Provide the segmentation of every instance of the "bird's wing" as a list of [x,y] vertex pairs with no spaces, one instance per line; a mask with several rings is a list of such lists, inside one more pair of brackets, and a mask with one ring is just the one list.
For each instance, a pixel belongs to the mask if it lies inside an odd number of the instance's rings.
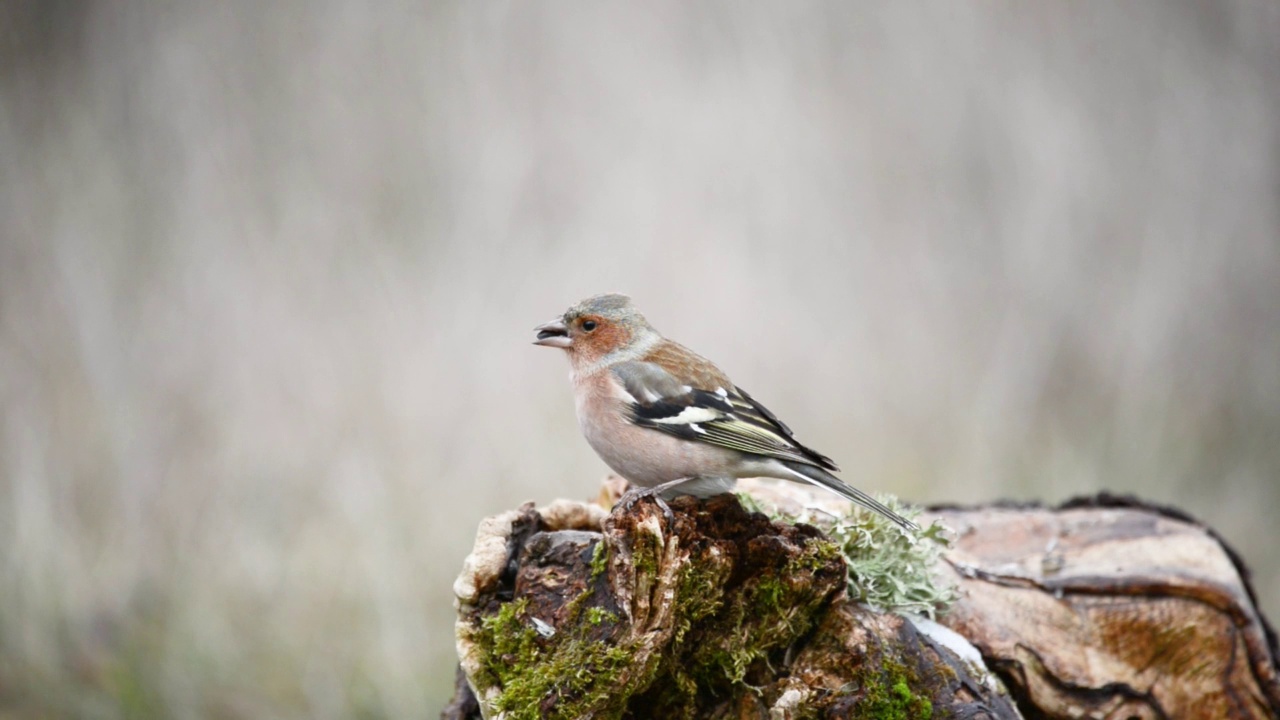
[[655,362],[631,361],[616,365],[611,370],[633,400],[629,402],[630,420],[637,425],[670,434],[685,440],[704,443],[752,454],[811,465],[829,470],[838,469],[830,459],[800,444],[785,425],[770,411],[728,380],[712,365],[682,379]]

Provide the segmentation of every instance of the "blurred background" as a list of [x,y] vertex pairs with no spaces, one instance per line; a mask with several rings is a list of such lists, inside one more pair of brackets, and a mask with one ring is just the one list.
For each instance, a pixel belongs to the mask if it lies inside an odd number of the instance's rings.
[[288,1],[265,3],[11,0],[0,8],[0,718],[432,718],[452,690],[452,582],[481,518],[529,500],[592,496],[606,470],[579,436],[560,352],[531,346],[532,328],[590,293],[627,291],[658,328],[713,358],[862,487],[919,502],[1053,501],[1106,489],[1179,506],[1219,528],[1253,566],[1265,608],[1280,616],[1276,513],[1280,508],[1280,6],[1266,1],[1073,4],[581,4]]

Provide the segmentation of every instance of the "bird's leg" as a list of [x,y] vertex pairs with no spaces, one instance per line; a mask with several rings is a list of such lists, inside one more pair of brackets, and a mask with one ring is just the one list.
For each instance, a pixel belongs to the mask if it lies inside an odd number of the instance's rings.
[[633,487],[620,498],[617,504],[624,513],[629,511],[636,502],[644,498],[652,498],[662,511],[668,525],[674,525],[674,517],[673,513],[661,494],[665,491],[687,482],[693,478],[683,477],[651,487]]

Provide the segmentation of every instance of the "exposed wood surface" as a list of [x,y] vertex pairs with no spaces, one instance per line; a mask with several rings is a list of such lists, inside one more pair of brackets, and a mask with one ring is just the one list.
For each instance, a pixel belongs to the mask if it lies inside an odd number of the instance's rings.
[[1275,718],[1280,704],[1274,637],[1257,611],[1251,591],[1233,554],[1211,532],[1180,514],[1102,495],[1097,501],[1076,501],[1058,510],[1030,507],[941,510],[937,516],[957,531],[957,542],[946,558],[965,594],[942,621],[974,643],[1024,704],[1050,717],[1161,718]]

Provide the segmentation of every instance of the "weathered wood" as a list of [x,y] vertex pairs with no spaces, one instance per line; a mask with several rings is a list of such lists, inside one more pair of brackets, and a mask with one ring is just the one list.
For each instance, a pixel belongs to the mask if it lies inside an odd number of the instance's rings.
[[1274,638],[1258,611],[1245,573],[1219,538],[1187,516],[1103,495],[1097,502],[1075,501],[1059,509],[998,507],[942,510],[936,516],[957,531],[957,542],[946,558],[964,592],[943,621],[978,646],[990,665],[999,671],[1024,708],[1034,708],[1045,717],[1167,718],[1276,718],[1280,707]]
[[[1034,507],[941,508],[922,519],[937,518],[956,530],[956,541],[935,571],[958,584],[962,595],[940,622],[875,610],[848,600],[843,559],[818,529],[746,512],[732,495],[704,501],[682,498],[672,502],[673,524],[648,500],[610,516],[595,504],[560,501],[542,510],[529,505],[482,522],[474,550],[455,586],[459,610],[457,631],[463,681],[442,718],[700,718],[1015,718],[1185,718],[1280,718],[1275,639],[1257,609],[1244,569],[1214,533],[1177,513],[1106,496],[1053,509]],[[744,488],[786,510],[841,507],[798,486],[744,482]],[[608,486],[606,503],[620,490]],[[1001,694],[1007,684],[1016,703]]]

